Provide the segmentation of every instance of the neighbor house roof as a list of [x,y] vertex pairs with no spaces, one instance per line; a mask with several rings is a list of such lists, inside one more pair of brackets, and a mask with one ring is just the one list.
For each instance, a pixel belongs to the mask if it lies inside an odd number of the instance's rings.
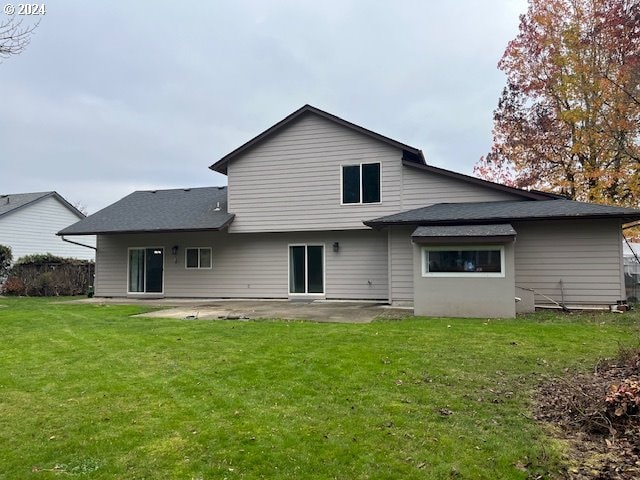
[[372,131],[317,108],[307,104],[289,115],[282,120],[223,157],[208,168],[226,175],[228,163],[249,149],[282,129],[303,115],[310,113],[318,115],[326,119],[385,143],[400,149],[404,152],[405,158],[424,163],[425,161],[422,151],[414,147],[402,143]]
[[491,223],[518,220],[564,219],[575,218],[593,219],[604,218],[617,218],[626,222],[640,220],[640,210],[559,199],[554,200],[479,202],[457,203],[442,203],[402,212],[396,214],[365,221],[364,224],[371,227],[382,227],[390,225],[445,225]]
[[60,231],[57,235],[81,235],[123,233],[219,230],[229,225],[235,216],[227,212],[227,187],[206,187],[164,190],[136,191],[115,203]]
[[50,191],[46,192],[23,193],[11,194],[4,194],[0,195],[0,217],[16,211],[48,198],[52,197],[56,199],[64,206],[80,218],[83,218],[85,215],[67,201],[55,191]]

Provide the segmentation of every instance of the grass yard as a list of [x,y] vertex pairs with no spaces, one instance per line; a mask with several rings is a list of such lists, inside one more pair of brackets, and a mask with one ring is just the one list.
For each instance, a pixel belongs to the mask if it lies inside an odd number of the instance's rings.
[[220,321],[129,318],[143,307],[56,304],[49,300],[0,298],[0,479],[46,478],[209,479],[289,478],[400,479],[525,479],[560,471],[562,446],[549,438],[530,416],[531,393],[544,378],[571,369],[590,369],[599,357],[615,355],[620,345],[638,344],[638,313],[576,316],[545,314],[499,321],[420,318],[356,325],[271,321]]

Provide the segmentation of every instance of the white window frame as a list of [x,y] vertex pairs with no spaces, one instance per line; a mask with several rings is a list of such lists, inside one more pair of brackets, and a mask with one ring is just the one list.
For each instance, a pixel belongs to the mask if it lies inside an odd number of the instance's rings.
[[[287,245],[287,257],[288,261],[287,266],[287,285],[288,295],[294,297],[299,297],[303,296],[308,297],[326,297],[326,247],[324,243],[293,243]],[[305,248],[305,293],[295,293],[291,292],[291,282],[290,278],[291,274],[291,247],[295,247],[298,246],[302,246],[306,247],[313,246],[321,246],[323,249],[323,293],[308,293],[308,260],[307,249]]]
[[[505,278],[505,245],[489,245],[485,244],[473,245],[452,245],[444,246],[423,246],[421,250],[421,263],[422,277],[454,277],[477,278]],[[485,251],[488,250],[500,250],[500,272],[429,272],[427,268],[428,252],[433,251]]]
[[[346,163],[340,165],[340,192],[341,206],[368,205],[378,205],[382,203],[382,198],[383,190],[382,192],[383,179],[382,162],[363,161],[358,163]],[[380,200],[377,202],[373,202],[363,203],[363,184],[362,165],[375,164],[380,165],[380,175],[379,184]],[[343,167],[353,167],[355,166],[359,166],[360,176],[360,201],[358,202],[344,203]]]
[[[185,247],[185,269],[190,270],[211,270],[213,267],[213,256],[212,247]],[[188,250],[198,250],[198,267],[189,267],[187,263],[187,254]],[[205,250],[209,250],[210,254],[210,267],[204,267],[200,266],[201,264],[201,250]]]
[[[166,267],[165,263],[166,261],[165,248],[156,246],[137,246],[133,247],[127,247],[127,261],[126,278],[127,294],[132,296],[137,295],[153,295],[157,296],[164,295],[165,281],[165,275]],[[130,269],[130,251],[133,250],[148,250],[146,249],[162,250],[163,263],[162,266],[162,292],[147,292],[147,277],[145,271],[144,287],[145,292],[133,292],[129,291],[130,285],[129,281]],[[145,269],[146,271],[146,263],[145,264]]]

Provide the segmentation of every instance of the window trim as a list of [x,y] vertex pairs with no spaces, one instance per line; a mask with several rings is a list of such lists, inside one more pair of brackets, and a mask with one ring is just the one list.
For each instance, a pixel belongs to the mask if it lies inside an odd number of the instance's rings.
[[[290,297],[326,297],[326,247],[325,243],[320,242],[318,243],[291,243],[287,245],[287,290]],[[323,261],[323,292],[314,293],[310,293],[306,291],[303,293],[295,293],[291,292],[291,247],[298,247],[303,245],[305,248],[305,290],[308,290],[308,260],[307,247],[312,246],[317,246],[322,247]]]
[[[190,270],[211,270],[213,267],[213,256],[212,247],[185,247],[185,269]],[[188,250],[198,250],[198,267],[189,267],[187,263],[188,254]],[[200,266],[201,264],[201,250],[209,250],[210,254],[210,267],[204,267]]]
[[[361,161],[361,162],[340,164],[340,206],[366,205],[377,205],[382,204],[382,195],[383,175],[382,162]],[[364,191],[364,187],[362,171],[362,165],[378,164],[380,166],[379,185],[380,200],[377,202],[371,202],[363,203]],[[359,166],[360,190],[360,202],[354,202],[344,203],[344,188],[343,167],[355,166]]]
[[[127,296],[146,295],[151,295],[160,296],[164,295],[165,287],[165,274],[166,270],[165,261],[166,261],[165,248],[158,246],[135,246],[131,247],[127,247],[127,259],[126,278]],[[134,292],[130,291],[130,250],[144,250],[146,255],[146,249],[162,250],[162,290],[161,292],[147,292],[146,259],[145,260],[145,265],[144,292]]]
[[[423,246],[421,249],[421,269],[422,277],[437,277],[478,278],[505,278],[505,245],[483,244],[475,244],[473,245],[456,245],[434,246]],[[486,251],[489,250],[500,250],[500,272],[431,272],[427,271],[427,266],[428,252],[433,251]]]

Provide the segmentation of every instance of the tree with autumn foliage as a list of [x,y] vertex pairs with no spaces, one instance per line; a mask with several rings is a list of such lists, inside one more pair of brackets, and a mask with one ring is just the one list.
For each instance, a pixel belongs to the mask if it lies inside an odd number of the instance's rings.
[[520,17],[519,35],[509,43],[497,67],[506,73],[507,83],[494,114],[493,145],[491,151],[475,165],[474,173],[484,178],[520,187],[540,189],[559,193],[578,200],[639,207],[640,198],[640,0],[529,0],[528,12]]

